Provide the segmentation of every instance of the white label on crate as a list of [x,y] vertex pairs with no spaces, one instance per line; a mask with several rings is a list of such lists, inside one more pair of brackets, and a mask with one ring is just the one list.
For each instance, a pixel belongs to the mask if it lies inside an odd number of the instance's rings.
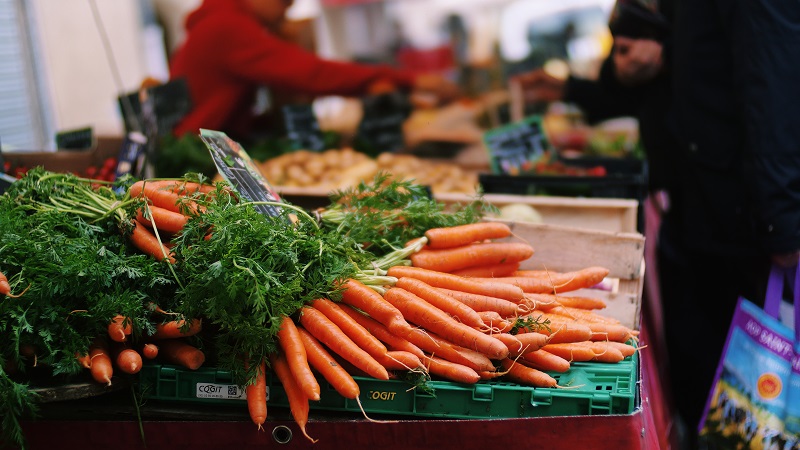
[[236,385],[205,383],[197,383],[196,388],[196,397],[199,398],[221,399],[232,400],[246,400],[245,390]]

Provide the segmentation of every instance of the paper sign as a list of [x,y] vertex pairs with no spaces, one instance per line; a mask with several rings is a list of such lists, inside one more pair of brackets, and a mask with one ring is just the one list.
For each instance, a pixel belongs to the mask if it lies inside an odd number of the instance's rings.
[[496,173],[511,175],[516,175],[531,170],[535,162],[542,158],[548,147],[548,143],[542,125],[541,115],[528,117],[516,122],[486,132],[483,137],[484,144],[488,152],[492,170]]
[[57,133],[55,137],[56,145],[57,149],[72,150],[81,150],[93,148],[95,143],[93,129],[89,127],[79,129],[64,131]]
[[[219,172],[234,188],[242,198],[252,202],[282,202],[279,196],[260,172],[240,144],[231,139],[223,132],[201,129],[201,139],[206,145],[209,150]],[[256,204],[255,209],[263,214],[274,217],[280,216],[282,208],[272,205]]]
[[306,104],[304,105],[287,105],[283,107],[283,113],[288,137],[296,150],[303,149],[318,152],[325,149],[325,142],[318,121],[311,105]]

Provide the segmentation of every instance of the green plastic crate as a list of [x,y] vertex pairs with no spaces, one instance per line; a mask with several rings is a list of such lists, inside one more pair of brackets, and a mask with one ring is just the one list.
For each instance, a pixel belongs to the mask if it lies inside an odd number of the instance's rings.
[[[406,382],[394,380],[383,381],[371,378],[355,377],[361,392],[360,400],[365,413],[428,417],[469,419],[624,414],[632,413],[637,405],[638,354],[616,364],[594,363],[574,363],[569,371],[563,374],[550,373],[563,388],[537,388],[500,381],[483,381],[473,385],[441,381],[429,381],[433,394],[414,389]],[[147,364],[140,373],[140,387],[144,397],[158,400],[212,403],[227,403],[244,402],[243,390],[232,383],[229,373],[211,368],[203,368],[191,371],[171,366]],[[351,411],[361,414],[357,401],[341,397],[325,380],[321,380],[321,398],[319,402],[311,402],[311,410]],[[286,394],[276,377],[268,377],[268,401],[270,406],[289,407]]]

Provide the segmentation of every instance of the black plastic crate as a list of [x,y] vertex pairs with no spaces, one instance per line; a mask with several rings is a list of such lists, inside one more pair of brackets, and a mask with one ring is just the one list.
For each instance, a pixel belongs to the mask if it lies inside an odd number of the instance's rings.
[[484,193],[491,194],[540,195],[575,197],[635,199],[639,201],[638,228],[643,230],[643,210],[642,205],[647,195],[648,182],[646,161],[632,158],[583,157],[571,159],[560,159],[566,166],[585,169],[600,166],[606,168],[606,175],[602,176],[583,175],[537,174],[528,174],[512,175],[483,173],[479,175],[479,181]]

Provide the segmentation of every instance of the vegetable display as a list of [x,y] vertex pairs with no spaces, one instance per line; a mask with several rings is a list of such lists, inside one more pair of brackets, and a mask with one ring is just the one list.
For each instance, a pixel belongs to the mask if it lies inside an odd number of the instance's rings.
[[587,360],[613,363],[631,355],[637,332],[599,314],[603,301],[563,294],[600,283],[609,272],[598,266],[567,273],[519,271],[519,263],[534,255],[534,247],[528,242],[494,242],[500,238],[513,239],[510,229],[500,222],[480,222],[490,207],[480,199],[449,212],[427,196],[423,187],[380,174],[370,183],[332,193],[329,207],[310,213],[287,203],[277,203],[277,217],[259,213],[252,202],[242,201],[225,181],[212,184],[201,176],[188,173],[183,179],[121,180],[112,184],[33,168],[0,198],[0,343],[0,406],[4,440],[24,446],[19,420],[36,414],[36,397],[26,387],[26,374],[35,364],[51,368],[53,375],[69,379],[88,372],[96,382],[111,386],[117,378],[134,376],[149,359],[194,370],[209,363],[231,373],[236,384],[245,388],[249,416],[260,430],[267,419],[265,376],[274,374],[286,390],[293,417],[306,437],[311,402],[321,399],[319,380],[324,378],[344,397],[358,400],[359,390],[354,374],[384,380],[411,374],[420,386],[432,378],[470,384],[499,377],[533,386],[558,387],[555,380],[544,372],[569,370],[571,361]]

